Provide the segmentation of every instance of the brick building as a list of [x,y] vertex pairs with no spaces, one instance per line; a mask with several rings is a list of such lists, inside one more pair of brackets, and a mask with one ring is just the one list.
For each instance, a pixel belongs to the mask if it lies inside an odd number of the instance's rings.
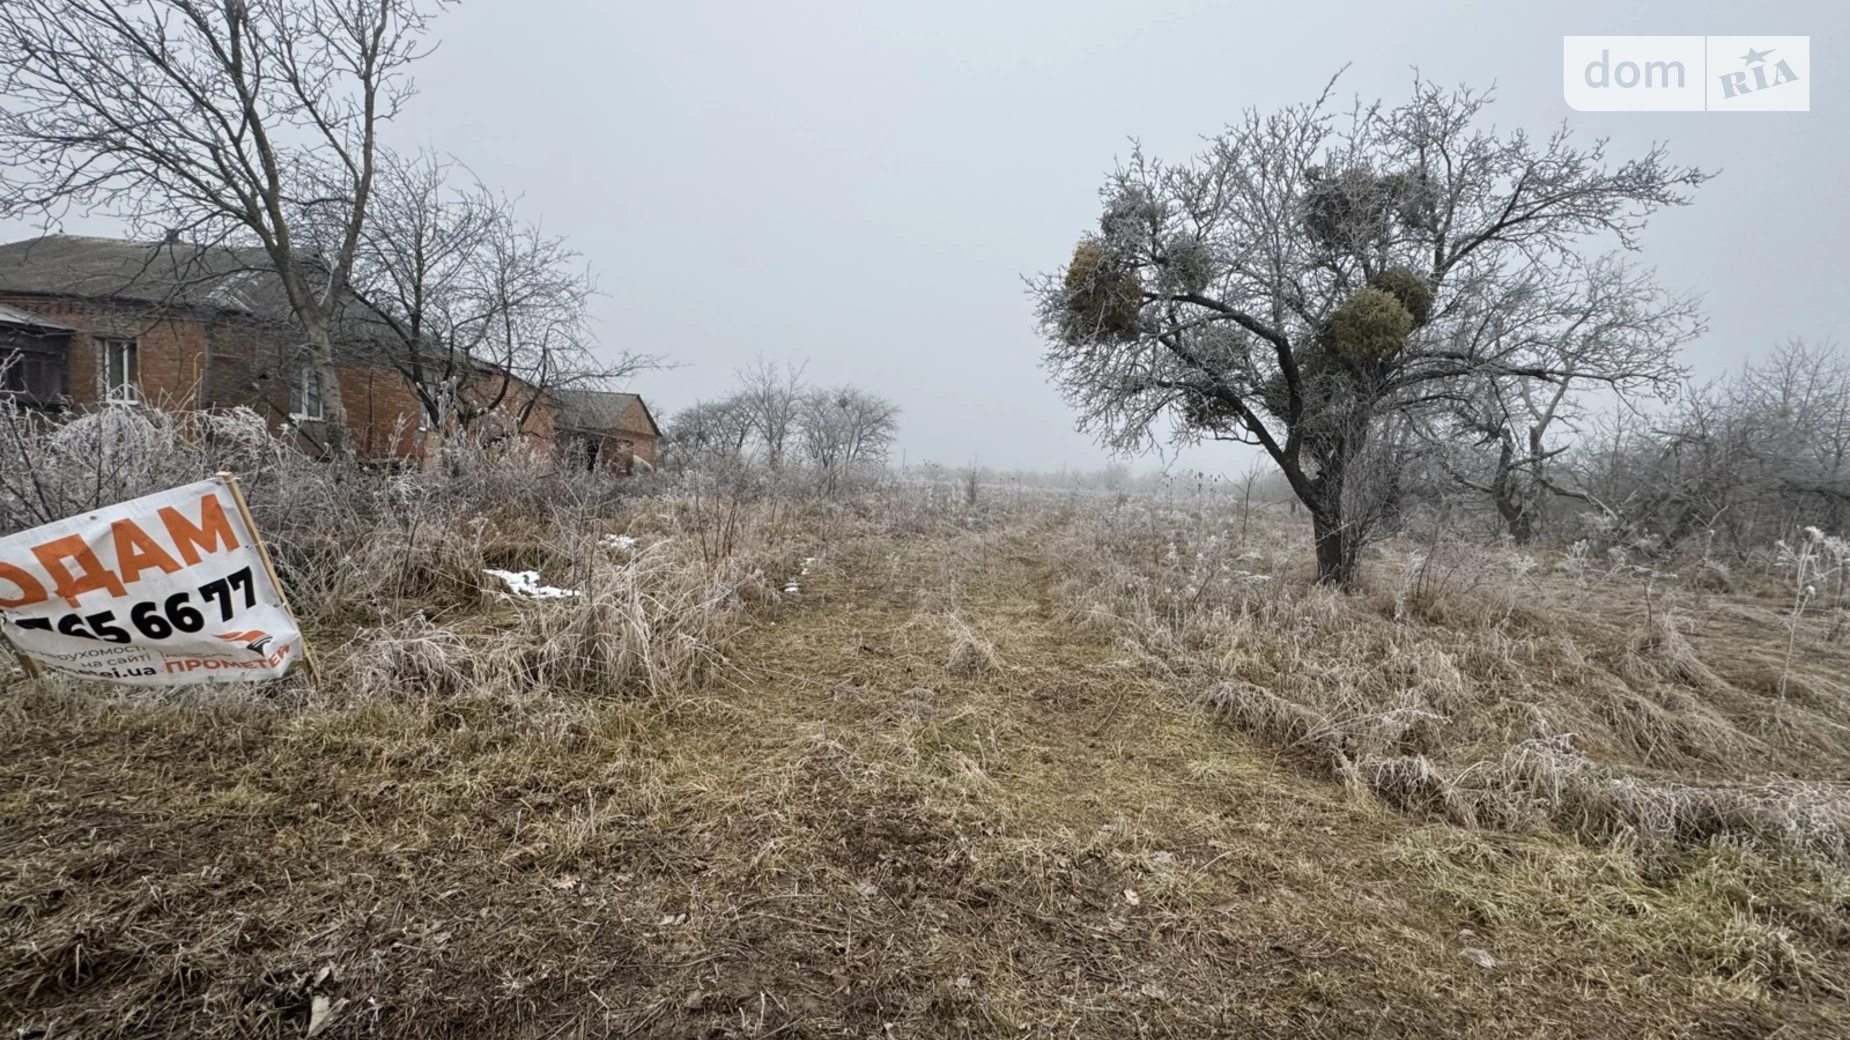
[[589,468],[606,468],[625,473],[633,472],[639,462],[647,470],[655,467],[661,433],[645,403],[635,394],[588,390],[562,390],[554,392],[556,437],[561,456]]
[[[328,438],[319,377],[275,278],[262,274],[262,252],[77,236],[50,236],[0,246],[0,393],[17,405],[53,411],[129,403],[175,409],[251,408],[312,453]],[[389,340],[363,320],[345,320],[337,337],[337,369],[351,444],[368,458],[420,457],[431,439],[415,385],[402,373]],[[464,395],[495,407],[471,426],[471,435],[500,440],[515,436],[552,446],[560,401],[503,370],[477,363],[465,381]],[[653,462],[655,427],[638,397],[577,390],[573,395],[628,398],[634,408],[577,407],[567,457],[581,461],[588,443],[609,451],[626,439],[641,445],[646,429],[646,461]]]

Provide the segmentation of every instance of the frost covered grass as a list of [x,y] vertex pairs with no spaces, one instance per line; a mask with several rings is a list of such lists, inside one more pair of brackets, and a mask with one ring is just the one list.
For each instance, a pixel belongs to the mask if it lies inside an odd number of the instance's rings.
[[[523,702],[569,690],[661,698],[692,695],[723,668],[725,643],[739,630],[748,599],[765,600],[793,550],[794,528],[767,497],[732,497],[730,540],[723,555],[698,548],[707,516],[688,505],[695,497],[664,481],[651,487],[600,474],[561,472],[551,459],[516,448],[491,452],[457,440],[431,471],[379,469],[310,460],[270,437],[261,419],[251,412],[181,414],[111,408],[59,425],[5,410],[0,507],[10,530],[228,470],[238,476],[326,674],[247,692],[260,699],[354,707],[371,701],[426,702],[460,695]],[[47,685],[76,688],[53,676]]]
[[[1850,876],[1850,653],[1829,610],[1805,610],[1836,577],[1835,539],[1815,530],[1728,569],[1711,560],[1654,558],[1620,547],[1596,563],[1590,546],[1516,549],[1415,525],[1377,550],[1362,593],[1343,594],[1310,585],[1308,532],[1281,509],[1250,525],[1223,509],[1133,501],[1118,509],[1085,513],[1047,548],[1061,569],[1068,611],[1207,711],[1281,756],[1366,798],[1419,817],[1502,834],[1566,833],[1672,885],[1693,856],[1725,855],[1746,874],[1703,934],[1741,946],[1742,967],[1724,974],[1838,992],[1850,907],[1837,896]],[[1825,879],[1823,892],[1789,885],[1783,863]]]
[[[1841,1036],[1850,890],[1831,738],[1805,731],[1839,697],[1827,611],[1802,616],[1784,714],[1776,711],[1790,573],[1773,559],[1731,568],[1724,592],[1685,564],[1414,537],[1383,552],[1357,597],[1311,588],[1307,537],[1285,512],[1031,488],[970,498],[953,478],[823,501],[748,474],[700,483],[556,481],[531,458],[469,455],[431,473],[377,473],[279,461],[247,481],[326,670],[318,685],[130,693],[8,676],[0,711],[0,1019],[67,1036],[350,1036],[799,1036],[1652,1035],[1697,1018],[1748,1033]],[[522,596],[493,571],[576,595]]]
[[[1535,740],[1641,773],[1736,782],[1779,776],[1826,781],[1850,768],[1850,655],[1825,611],[1808,616],[1780,608],[1772,598],[1794,586],[1793,565],[1769,551],[1763,578],[1733,577],[1733,592],[1716,592],[1694,561],[1587,563],[1585,550],[1511,549],[1458,536],[1422,537],[1417,529],[1376,553],[1364,593],[1349,596],[1308,583],[1306,534],[1288,515],[1273,511],[1242,546],[1235,515],[1133,503],[1117,511],[1087,512],[1049,547],[1062,566],[1068,610],[1122,641],[1140,661],[1306,751],[1347,755],[1422,754],[1439,761],[1473,762]],[[1802,649],[1791,661],[1786,715],[1779,704],[1790,644]]]

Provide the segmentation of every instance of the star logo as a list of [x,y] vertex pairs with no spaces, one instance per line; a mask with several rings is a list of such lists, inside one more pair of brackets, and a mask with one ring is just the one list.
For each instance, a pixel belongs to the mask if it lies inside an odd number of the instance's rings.
[[1758,51],[1751,48],[1742,58],[1743,63],[1747,65],[1760,64],[1765,62],[1767,56],[1775,49],[1769,49],[1766,51]]

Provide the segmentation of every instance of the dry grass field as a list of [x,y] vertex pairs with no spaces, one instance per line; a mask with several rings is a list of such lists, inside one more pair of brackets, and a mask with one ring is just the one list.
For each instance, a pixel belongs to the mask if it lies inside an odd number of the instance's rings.
[[[1512,550],[1417,524],[1373,557],[1363,594],[1310,588],[1308,529],[1284,512],[1217,502],[999,492],[969,506],[954,488],[911,486],[825,504],[680,489],[607,507],[521,507],[384,528],[364,544],[319,545],[311,523],[275,535],[327,671],[318,685],[138,694],[7,676],[0,706],[0,1024],[22,1037],[1830,1037],[1850,1034],[1850,649],[1828,589],[1790,626],[1794,592],[1777,563],[1648,560],[1598,548]],[[581,596],[528,603],[501,595],[482,567],[531,568]]]

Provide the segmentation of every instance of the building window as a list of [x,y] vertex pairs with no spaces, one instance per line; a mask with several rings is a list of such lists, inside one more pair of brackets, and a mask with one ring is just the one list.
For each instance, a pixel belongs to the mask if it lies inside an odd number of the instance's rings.
[[134,340],[105,340],[103,344],[106,381],[106,400],[112,403],[136,403],[142,399],[139,383],[138,349]]
[[10,340],[0,333],[0,393],[12,400],[36,407],[55,408],[68,393],[68,372],[63,349],[48,349],[33,345],[21,346],[18,337]]
[[318,421],[323,419],[322,383],[320,370],[312,365],[302,365],[295,369],[290,382],[290,418],[299,421]]

